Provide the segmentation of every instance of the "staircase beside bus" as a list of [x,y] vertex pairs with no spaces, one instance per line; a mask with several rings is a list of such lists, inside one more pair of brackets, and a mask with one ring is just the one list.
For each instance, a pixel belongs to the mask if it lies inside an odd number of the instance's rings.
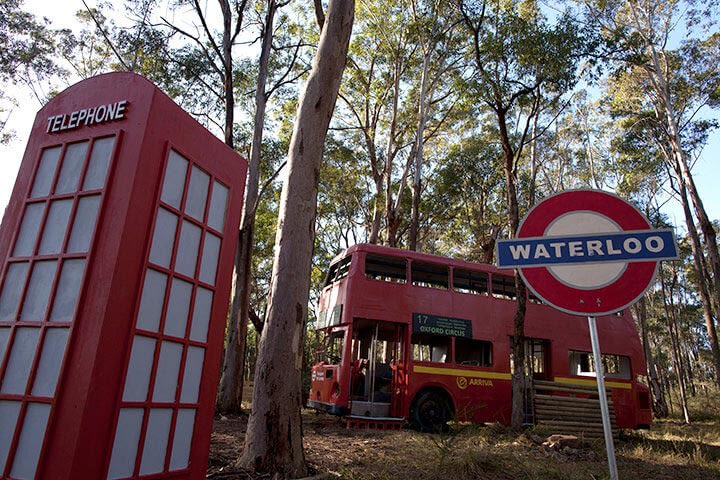
[[[597,391],[594,387],[575,385],[571,385],[550,381],[534,380],[533,384],[534,400],[534,414],[536,424],[552,429],[552,433],[556,433],[572,435],[587,439],[603,439],[603,429],[599,398]],[[608,403],[613,436],[617,440],[619,431],[616,425],[615,411],[610,392],[608,392]]]

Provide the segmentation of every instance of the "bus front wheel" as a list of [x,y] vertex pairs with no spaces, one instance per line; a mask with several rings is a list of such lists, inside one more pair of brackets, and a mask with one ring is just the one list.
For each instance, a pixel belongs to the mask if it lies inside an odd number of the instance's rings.
[[452,410],[448,400],[444,395],[434,391],[424,391],[417,396],[413,404],[410,415],[414,427],[423,432],[437,433],[438,432],[445,432],[449,429],[447,423],[452,417]]

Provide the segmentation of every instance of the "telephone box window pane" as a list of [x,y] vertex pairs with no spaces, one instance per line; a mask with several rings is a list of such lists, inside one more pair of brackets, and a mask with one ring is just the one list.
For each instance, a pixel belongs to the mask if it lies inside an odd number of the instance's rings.
[[0,401],[0,472],[3,472],[5,468],[10,446],[14,433],[21,404],[21,402],[9,401]]
[[151,370],[153,362],[155,347],[155,340],[147,337],[136,335],[134,339],[124,387],[123,400],[127,402],[136,401],[146,401]]
[[35,263],[31,276],[23,306],[21,316],[21,320],[26,321],[41,321],[45,318],[45,314],[49,299],[52,283],[55,276],[58,261],[54,260],[52,261],[44,261]]
[[167,280],[167,276],[164,274],[152,269],[148,269],[144,282],[142,295],[137,322],[137,328],[155,332],[158,332],[160,321]]
[[49,328],[46,332],[39,364],[32,391],[32,395],[46,397],[53,397],[57,383],[59,373],[65,350],[68,334],[68,328]]
[[19,306],[20,297],[28,271],[29,263],[25,262],[13,263],[8,266],[2,291],[0,295],[0,321],[10,321],[14,320]]
[[184,469],[188,467],[189,461],[189,455],[192,439],[194,427],[195,413],[195,409],[179,409],[176,422],[169,471]]
[[97,221],[97,216],[100,199],[99,195],[81,197],[79,201],[67,249],[68,253],[81,253],[89,250],[93,232]]
[[194,278],[198,254],[198,250],[200,239],[201,229],[195,225],[187,221],[183,221],[175,265],[175,271]]
[[59,146],[44,150],[41,159],[39,167],[37,171],[32,190],[31,198],[43,197],[47,196],[50,192],[61,150]]
[[39,250],[39,254],[55,254],[61,252],[62,247],[65,236],[72,207],[72,200],[68,199],[53,202],[51,203],[47,219],[43,230],[41,243]]
[[203,221],[207,197],[210,176],[195,166],[191,168],[191,175],[185,209],[185,213],[199,221]]
[[83,164],[88,146],[88,141],[72,144],[68,146],[63,160],[59,178],[55,190],[55,194],[60,194],[69,193],[77,191]]
[[176,215],[163,208],[159,208],[157,216],[150,254],[150,261],[155,264],[168,268],[170,265],[178,219]]
[[204,242],[201,267],[200,272],[200,280],[211,285],[215,284],[216,273],[221,240],[220,238],[210,233],[206,233]]
[[2,384],[1,393],[23,395],[25,391],[38,340],[39,332],[39,328],[17,328],[4,378]]
[[74,259],[72,260],[66,260],[63,264],[51,314],[50,321],[70,322],[73,319],[78,299],[78,295],[85,268],[85,259]]
[[178,209],[180,209],[185,183],[186,172],[188,164],[188,161],[174,151],[170,151],[167,168],[165,174],[161,196],[162,201]]
[[172,284],[164,328],[164,334],[184,338],[185,334],[189,310],[191,293],[192,293],[192,284],[174,277]]
[[174,402],[176,391],[178,384],[178,377],[183,347],[182,344],[165,341],[162,343],[155,381],[153,396],[153,401],[158,402]]
[[206,342],[213,295],[212,291],[206,289],[199,286],[196,292],[191,328],[190,339],[195,341]]
[[172,409],[151,409],[149,418],[139,474],[144,475],[162,472],[164,469],[164,465],[171,421],[172,413]]
[[1,363],[4,357],[6,348],[10,333],[10,328],[0,328],[0,361]]
[[225,216],[226,212],[228,195],[228,188],[216,181],[214,181],[211,201],[209,211],[207,224],[212,228],[218,231],[222,231],[224,227]]
[[101,189],[104,186],[108,168],[115,141],[115,136],[99,139],[94,142],[88,168],[83,185],[83,190]]
[[139,442],[140,433],[143,417],[143,409],[139,408],[123,408],[120,411],[109,470],[108,479],[118,479],[132,476],[134,468]]
[[182,393],[180,399],[181,403],[197,403],[199,394],[200,382],[204,361],[205,348],[190,346],[187,354],[183,379]]
[[45,202],[27,204],[20,229],[13,252],[13,256],[29,256],[33,254],[38,232],[44,211]]
[[10,476],[19,479],[34,479],[42,445],[44,438],[50,410],[50,404],[30,403],[27,409],[17,449],[15,454],[12,468]]

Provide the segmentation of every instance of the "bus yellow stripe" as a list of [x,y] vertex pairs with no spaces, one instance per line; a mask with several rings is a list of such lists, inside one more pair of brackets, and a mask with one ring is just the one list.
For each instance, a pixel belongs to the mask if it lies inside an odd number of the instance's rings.
[[[564,377],[555,377],[554,380],[555,382],[560,383],[571,385],[585,386],[589,386],[596,387],[597,383],[596,380],[584,379],[580,379]],[[605,383],[606,387],[611,388],[627,389],[631,389],[633,386],[629,383],[618,382],[612,381],[606,381]]]
[[459,376],[471,378],[495,379],[504,380],[511,380],[511,374],[507,373],[479,371],[474,371],[459,369],[416,365],[412,368],[414,373],[422,373],[451,376]]

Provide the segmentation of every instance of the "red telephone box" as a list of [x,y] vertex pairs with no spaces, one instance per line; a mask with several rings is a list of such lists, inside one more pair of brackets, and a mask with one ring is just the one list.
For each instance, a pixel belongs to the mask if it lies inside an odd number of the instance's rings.
[[205,478],[235,247],[247,167],[245,160],[207,131],[147,80],[131,73],[111,73],[80,82],[58,95],[38,113],[0,233],[0,478],[70,480],[145,478]]

